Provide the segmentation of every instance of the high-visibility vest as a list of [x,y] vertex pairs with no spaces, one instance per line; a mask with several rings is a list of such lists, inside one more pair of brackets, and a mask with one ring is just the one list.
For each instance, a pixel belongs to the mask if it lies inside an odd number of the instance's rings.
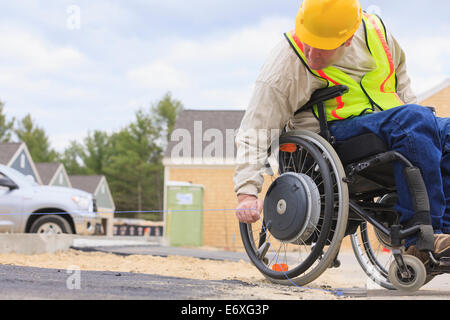
[[[325,102],[326,115],[328,121],[342,120],[353,116],[357,116],[367,113],[372,113],[377,108],[380,110],[385,110],[404,105],[404,102],[399,98],[396,88],[396,78],[395,67],[391,53],[387,43],[386,31],[383,23],[377,16],[364,13],[363,18],[367,46],[376,64],[376,69],[364,75],[360,83],[358,83],[351,77],[342,71],[332,66],[326,68],[322,70],[312,70],[307,64],[302,43],[293,31],[286,33],[285,36],[305,66],[313,75],[326,81],[327,87],[331,86],[342,85],[349,87],[349,92],[340,97]],[[317,118],[317,106],[315,106],[313,111]]]

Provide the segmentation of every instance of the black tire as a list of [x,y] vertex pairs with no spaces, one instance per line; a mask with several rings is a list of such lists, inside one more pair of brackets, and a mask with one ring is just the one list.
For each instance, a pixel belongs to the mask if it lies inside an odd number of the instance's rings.
[[387,263],[379,262],[379,247],[374,246],[370,241],[367,221],[360,224],[359,231],[357,231],[350,237],[355,256],[358,262],[364,271],[372,281],[384,288],[390,290],[397,290],[390,282],[388,275],[388,268],[393,258],[391,255]]
[[[387,261],[382,261],[380,259],[383,255],[381,251],[384,248],[391,249],[390,239],[385,238],[383,234],[375,228],[370,226],[366,221],[360,224],[359,228],[351,237],[351,241],[354,253],[357,260],[365,273],[376,283],[382,287],[389,290],[397,290],[390,281],[388,275],[388,270],[393,258],[392,254]],[[376,203],[394,206],[399,196],[395,193],[391,193],[380,198]],[[369,234],[369,227],[375,233],[376,239],[371,238]],[[385,227],[390,227],[391,223]]]
[[[30,233],[53,233],[49,231],[53,228],[55,234],[60,234],[62,233],[67,234],[71,234],[73,233],[69,223],[65,218],[57,215],[44,215],[40,217],[35,221],[34,221],[30,229]],[[48,230],[48,232],[44,231]]]
[[[287,256],[286,243],[280,242],[274,246],[275,239],[260,221],[261,227],[257,228],[253,225],[240,224],[240,231],[244,247],[251,261],[266,278],[273,282],[286,285],[304,285],[313,281],[326,271],[335,258],[340,246],[347,225],[348,205],[348,188],[341,180],[345,175],[344,170],[333,148],[321,137],[311,132],[303,131],[295,131],[281,136],[278,144],[296,144],[305,154],[297,154],[296,159],[302,159],[306,161],[306,155],[315,161],[316,166],[301,166],[287,167],[283,165],[283,153],[279,153],[280,166],[279,170],[281,174],[288,172],[304,173],[314,180],[319,177],[320,182],[315,181],[320,186],[319,190],[322,201],[321,215],[319,224],[316,229],[313,240],[298,243],[298,260],[290,265],[287,271],[280,272],[270,267],[272,263],[280,266],[279,261],[288,265]],[[271,252],[271,257],[268,262],[257,254],[265,250]],[[278,150],[279,146],[272,145],[271,150]],[[292,159],[286,162],[293,164]],[[264,244],[269,244],[268,250]]]

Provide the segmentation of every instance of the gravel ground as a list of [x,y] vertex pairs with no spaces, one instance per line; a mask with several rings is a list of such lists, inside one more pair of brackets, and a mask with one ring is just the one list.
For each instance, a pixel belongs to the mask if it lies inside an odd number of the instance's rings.
[[[137,299],[157,300],[162,299],[184,300],[188,299],[243,300],[286,300],[387,299],[391,300],[420,299],[450,299],[450,275],[439,276],[417,293],[408,294],[380,289],[371,284],[357,263],[351,251],[341,252],[340,257],[342,264],[340,268],[327,270],[321,277],[305,288],[277,285],[269,282],[250,264],[244,253],[223,252],[216,250],[205,250],[181,248],[168,248],[152,246],[113,247],[83,248],[92,252],[73,250],[52,254],[28,255],[10,254],[0,255],[0,299],[118,299],[122,300]],[[347,296],[337,297],[331,291],[342,287]]]

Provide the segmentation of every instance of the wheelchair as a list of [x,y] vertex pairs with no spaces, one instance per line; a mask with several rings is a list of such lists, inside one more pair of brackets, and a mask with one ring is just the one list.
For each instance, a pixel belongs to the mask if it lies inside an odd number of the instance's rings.
[[[266,164],[268,171],[272,173],[272,183],[265,195],[263,213],[259,222],[252,224],[240,223],[240,232],[244,247],[252,263],[267,279],[277,284],[305,286],[315,280],[329,268],[339,267],[338,254],[344,237],[349,236],[357,260],[368,277],[386,289],[414,292],[418,290],[437,275],[450,272],[450,258],[434,255],[434,236],[431,222],[428,195],[419,169],[399,153],[389,150],[384,142],[374,134],[368,134],[356,137],[342,143],[336,143],[330,133],[325,114],[324,102],[343,95],[349,90],[344,85],[316,90],[310,101],[296,113],[317,106],[320,126],[320,134],[307,131],[284,131],[278,141],[274,141],[268,151],[268,157],[276,160]],[[399,225],[400,218],[394,207],[397,197],[393,171],[395,162],[402,163],[414,204],[415,216],[407,225]],[[405,254],[404,240],[411,235],[418,235],[417,248],[430,256],[426,265],[416,257]],[[274,175],[273,162],[278,165],[278,175]]]

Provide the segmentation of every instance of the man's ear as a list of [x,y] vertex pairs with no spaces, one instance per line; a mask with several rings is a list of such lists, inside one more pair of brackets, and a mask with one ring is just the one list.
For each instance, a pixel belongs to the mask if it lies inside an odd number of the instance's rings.
[[350,46],[353,39],[354,35],[352,35],[351,38],[348,39],[345,44],[345,47],[349,47]]

